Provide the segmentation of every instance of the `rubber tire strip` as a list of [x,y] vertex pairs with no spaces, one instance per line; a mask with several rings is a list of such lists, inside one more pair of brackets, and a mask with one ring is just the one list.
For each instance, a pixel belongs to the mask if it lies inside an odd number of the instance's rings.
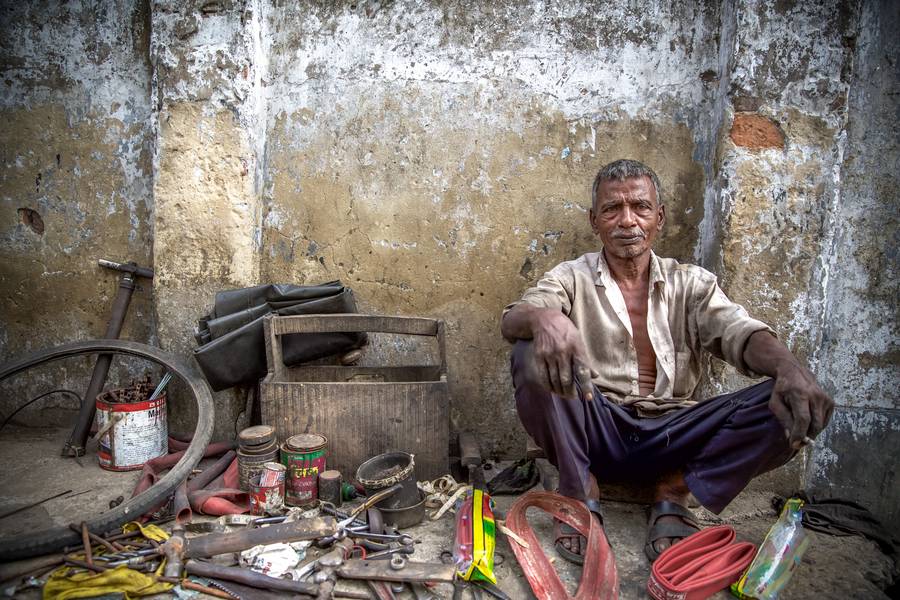
[[[206,382],[197,370],[174,355],[144,344],[122,340],[89,340],[50,348],[0,366],[0,381],[40,364],[79,355],[105,353],[122,354],[143,358],[163,366],[186,383],[197,403],[198,412],[197,425],[192,440],[183,457],[168,473],[149,489],[96,517],[85,521],[92,532],[103,535],[130,521],[138,518],[148,510],[164,501],[189,474],[199,462],[212,437],[214,422],[214,406],[211,392]],[[62,526],[0,540],[0,563],[50,553],[79,542],[81,538],[67,527]],[[81,522],[77,517],[67,517],[70,521]]]

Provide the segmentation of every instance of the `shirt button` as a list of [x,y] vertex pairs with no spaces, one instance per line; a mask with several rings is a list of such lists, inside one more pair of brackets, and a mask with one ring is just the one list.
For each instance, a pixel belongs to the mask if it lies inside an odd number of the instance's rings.
[[637,385],[637,381],[636,380],[632,380],[631,383],[633,386]]

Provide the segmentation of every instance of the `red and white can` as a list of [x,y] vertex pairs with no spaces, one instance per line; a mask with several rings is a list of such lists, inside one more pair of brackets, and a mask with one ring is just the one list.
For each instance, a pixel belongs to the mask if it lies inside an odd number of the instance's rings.
[[101,468],[116,471],[139,470],[147,461],[168,454],[166,395],[162,393],[157,399],[130,403],[111,403],[96,401],[98,428],[106,431],[99,439],[98,456]]
[[284,505],[284,499],[285,485],[283,476],[280,481],[270,485],[263,485],[262,480],[264,472],[252,477],[249,485],[250,509],[250,513],[254,515],[279,514]]
[[279,484],[284,484],[286,476],[286,467],[280,463],[272,462],[264,463],[260,476],[260,485],[268,487]]

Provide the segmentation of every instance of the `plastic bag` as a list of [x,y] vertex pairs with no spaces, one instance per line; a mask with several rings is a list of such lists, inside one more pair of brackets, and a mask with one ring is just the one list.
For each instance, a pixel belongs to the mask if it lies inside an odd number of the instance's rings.
[[731,586],[732,593],[737,597],[748,600],[774,600],[789,581],[794,571],[799,564],[809,542],[801,523],[802,514],[800,509],[804,502],[796,497],[786,501],[779,518],[769,531],[750,566],[738,581]]
[[490,496],[480,489],[475,489],[466,495],[457,513],[456,522],[456,533],[453,557],[460,577],[466,580],[479,580],[496,584],[496,578],[493,571],[496,528],[492,508],[493,503]]

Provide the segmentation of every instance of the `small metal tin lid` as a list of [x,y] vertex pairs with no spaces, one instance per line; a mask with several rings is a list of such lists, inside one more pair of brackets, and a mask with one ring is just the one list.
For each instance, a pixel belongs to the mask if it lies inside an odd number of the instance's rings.
[[304,452],[317,450],[325,446],[327,442],[325,436],[318,434],[307,433],[292,436],[288,438],[285,444],[288,450]]
[[265,470],[277,472],[286,471],[285,465],[275,462],[268,462],[264,463],[263,467]]
[[274,427],[267,425],[260,425],[247,428],[241,431],[238,437],[241,445],[252,446],[264,445],[270,442],[274,439]]
[[258,459],[270,455],[277,455],[279,448],[273,439],[269,443],[261,445],[253,446],[240,445],[237,452],[239,456],[250,457]]

